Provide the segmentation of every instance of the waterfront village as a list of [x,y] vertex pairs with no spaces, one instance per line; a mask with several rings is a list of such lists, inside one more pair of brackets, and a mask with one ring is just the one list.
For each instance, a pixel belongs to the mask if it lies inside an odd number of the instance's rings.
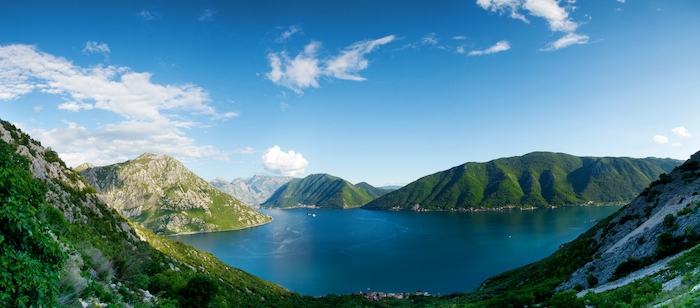
[[427,292],[422,292],[418,291],[414,294],[408,293],[390,293],[378,292],[369,292],[367,293],[359,292],[355,294],[363,296],[371,301],[381,301],[386,298],[407,299],[411,296],[433,296]]

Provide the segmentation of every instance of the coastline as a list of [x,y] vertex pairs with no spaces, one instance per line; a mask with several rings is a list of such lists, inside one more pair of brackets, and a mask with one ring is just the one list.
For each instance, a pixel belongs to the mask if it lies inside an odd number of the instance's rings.
[[591,201],[587,203],[566,205],[558,206],[554,206],[550,205],[545,207],[526,207],[528,208],[513,206],[511,205],[507,206],[492,208],[470,208],[432,209],[421,208],[419,207],[405,208],[397,206],[387,209],[377,209],[380,211],[408,211],[423,212],[438,211],[461,212],[481,212],[498,211],[513,210],[518,209],[522,211],[525,210],[553,209],[563,207],[570,207],[597,206],[595,207],[604,206],[623,206],[629,203],[621,202],[609,202],[595,203]]
[[234,231],[246,229],[261,226],[269,223],[273,221],[274,217],[267,215],[270,219],[270,220],[266,222],[248,226],[242,228],[230,229],[223,230],[207,231],[185,232],[181,233],[169,234],[163,234],[163,235],[168,237],[172,236],[185,235],[199,234],[212,233],[219,232]]

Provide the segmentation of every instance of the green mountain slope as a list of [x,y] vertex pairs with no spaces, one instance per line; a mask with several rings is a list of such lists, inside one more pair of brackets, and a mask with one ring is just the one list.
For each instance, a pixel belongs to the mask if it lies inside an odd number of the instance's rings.
[[[0,302],[0,307],[84,307],[82,303],[115,307],[192,307],[191,299],[200,299],[194,306],[207,306],[207,302],[216,307],[294,307],[313,306],[316,301],[312,298],[289,292],[279,286],[224,264],[210,254],[176,242],[133,224],[105,203],[103,197],[73,170],[69,169],[56,153],[45,148],[8,122],[0,121]],[[192,291],[211,286],[209,297],[192,297]]]
[[326,174],[314,174],[301,179],[294,179],[279,188],[261,207],[276,208],[287,208],[305,206],[313,206],[323,208],[349,208],[362,206],[373,199],[368,192],[340,178]]
[[193,232],[204,232],[239,229],[259,225],[272,221],[270,217],[257,212],[231,196],[220,191],[190,171],[178,161],[164,154],[156,155],[146,153],[133,160],[108,166],[89,168],[81,173],[90,185],[102,193],[107,203],[127,218],[157,233],[171,234]]
[[624,202],[632,199],[649,183],[658,177],[660,173],[669,172],[683,162],[678,160],[653,158],[640,159],[621,157],[578,157],[566,154],[545,152],[534,152],[523,156],[498,159],[484,163],[468,163],[424,177],[388,194],[378,198],[363,207],[369,209],[406,209],[418,206],[422,209],[450,209],[495,208],[511,206],[520,207],[541,207],[579,204],[589,202]]
[[390,192],[396,190],[394,189],[387,189],[383,188],[375,187],[365,182],[361,182],[357,184],[354,185],[357,187],[365,190],[373,199],[384,195],[389,193]]
[[700,227],[700,151],[682,165],[677,167],[669,174],[661,174],[658,180],[651,183],[630,203],[614,214],[601,221],[574,241],[565,244],[551,256],[537,262],[495,276],[482,283],[478,292],[466,294],[456,301],[442,301],[452,303],[469,304],[475,307],[521,307],[526,306],[565,307],[695,307],[700,301],[700,295],[694,292],[700,285]]

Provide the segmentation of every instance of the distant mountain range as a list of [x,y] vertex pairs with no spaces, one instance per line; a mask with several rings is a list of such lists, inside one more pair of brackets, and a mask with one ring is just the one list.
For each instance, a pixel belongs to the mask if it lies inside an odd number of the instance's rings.
[[312,206],[323,208],[350,208],[359,207],[369,202],[373,199],[390,191],[374,187],[364,182],[360,183],[356,186],[340,178],[326,174],[313,174],[301,179],[293,179],[279,188],[261,207],[274,208],[286,208]]
[[541,207],[579,204],[589,202],[625,202],[631,200],[662,173],[670,172],[684,161],[672,159],[648,158],[640,159],[621,157],[579,157],[561,153],[534,152],[523,156],[497,159],[484,163],[468,163],[424,177],[388,194],[375,199],[363,207],[369,209],[454,209],[514,207]]
[[257,174],[250,178],[246,179],[242,178],[237,178],[230,182],[220,177],[210,181],[212,185],[223,192],[231,195],[237,199],[251,206],[257,206],[263,203],[280,187],[294,178],[290,176],[269,176],[262,174]]
[[177,160],[163,154],[157,155],[146,153],[133,160],[103,167],[93,167],[85,166],[77,168],[79,170],[87,167],[80,173],[90,185],[102,194],[111,208],[115,209],[126,218],[156,232],[167,234],[217,231],[239,229],[269,222],[271,218],[252,209],[233,197],[220,191],[190,171]]

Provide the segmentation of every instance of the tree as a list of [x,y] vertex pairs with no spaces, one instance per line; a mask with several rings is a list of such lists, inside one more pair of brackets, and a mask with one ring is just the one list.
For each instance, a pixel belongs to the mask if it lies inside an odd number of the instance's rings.
[[218,291],[220,286],[218,284],[212,277],[201,274],[197,274],[188,279],[187,285],[178,292],[182,298],[180,302],[181,307],[207,307]]

